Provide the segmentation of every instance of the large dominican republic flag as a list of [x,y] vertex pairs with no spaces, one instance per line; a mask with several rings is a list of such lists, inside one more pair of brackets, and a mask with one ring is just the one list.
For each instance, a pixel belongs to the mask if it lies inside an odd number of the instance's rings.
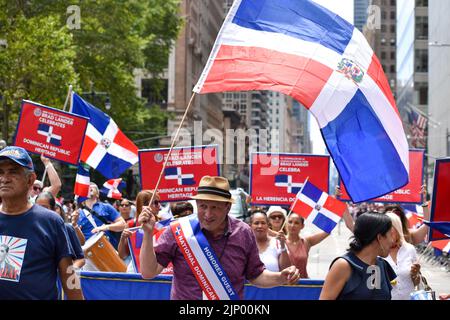
[[320,190],[310,182],[306,181],[301,191],[297,195],[296,199],[292,206],[291,210],[306,219],[310,220],[314,224],[325,232],[330,233],[339,221],[347,208],[346,204],[328,195],[327,193]]
[[81,154],[81,160],[98,171],[104,176],[109,179],[115,178],[119,176],[129,167],[138,162],[138,149],[136,145],[124,135],[112,118],[84,100],[74,92],[72,95],[72,108],[71,112],[90,118]]
[[274,90],[292,96],[310,110],[318,122],[327,147],[353,201],[359,202],[384,195],[405,185],[408,181],[409,162],[407,141],[389,84],[379,61],[361,32],[338,15],[309,0],[236,0],[225,20],[204,70],[193,92],[200,93],[251,90]]

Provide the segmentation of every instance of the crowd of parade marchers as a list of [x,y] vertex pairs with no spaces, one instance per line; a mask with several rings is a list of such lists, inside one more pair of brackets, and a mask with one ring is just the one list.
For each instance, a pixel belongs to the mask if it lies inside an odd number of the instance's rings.
[[[56,282],[59,281],[68,299],[84,299],[80,286],[68,286],[71,277],[79,277],[79,271],[105,271],[139,273],[148,280],[162,273],[173,275],[171,299],[202,299],[205,295],[184,258],[169,224],[188,216],[199,222],[204,235],[231,282],[236,295],[243,299],[244,281],[263,288],[296,284],[301,279],[308,279],[307,267],[309,250],[331,235],[323,231],[302,236],[305,220],[301,215],[280,206],[248,206],[247,219],[237,219],[229,214],[233,202],[227,178],[203,176],[196,195],[189,201],[161,203],[158,193],[148,190],[141,190],[135,199],[101,199],[98,186],[91,182],[87,199],[63,199],[58,196],[62,184],[49,158],[41,157],[51,185],[46,186],[36,178],[32,161],[25,149],[8,147],[0,151],[0,299],[58,299]],[[396,204],[368,203],[356,204],[348,203],[343,219],[345,225],[353,234],[347,252],[332,261],[320,295],[320,299],[394,300],[410,300],[413,293],[417,293],[422,283],[421,267],[416,245],[425,243],[429,229],[425,224],[411,229],[403,208]],[[429,220],[429,201],[422,203],[424,220]],[[100,241],[107,242],[103,253],[92,248]],[[448,295],[442,294],[438,299],[449,299]],[[19,250],[16,244],[22,244],[24,250]],[[426,196],[426,187],[421,192]],[[337,187],[336,196],[341,191]],[[252,200],[248,196],[247,205]]]

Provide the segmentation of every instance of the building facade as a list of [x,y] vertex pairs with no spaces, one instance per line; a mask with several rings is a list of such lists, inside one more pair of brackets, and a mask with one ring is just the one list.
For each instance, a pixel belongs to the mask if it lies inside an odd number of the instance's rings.
[[396,71],[396,56],[397,44],[396,11],[397,11],[396,0],[370,0],[369,5],[367,9],[371,16],[369,16],[367,22],[363,27],[363,33],[380,61],[389,83],[394,96],[396,95],[396,82],[397,78]]
[[363,28],[366,23],[368,15],[367,9],[369,5],[369,0],[354,0],[354,23],[355,27],[359,29],[362,33],[363,29]]
[[450,108],[449,104],[450,98],[450,90],[447,89],[450,82],[450,66],[448,62],[450,58],[450,21],[447,16],[450,11],[450,1],[430,0],[429,5],[429,68],[428,72],[429,78],[429,112],[428,139],[429,167],[433,169],[435,158],[446,157],[450,156]]
[[397,7],[397,106],[403,119],[405,130],[407,134],[410,146],[418,148],[426,148],[426,127],[424,130],[423,137],[418,136],[414,131],[415,125],[413,116],[421,115],[428,116],[428,13],[427,0],[397,0]]

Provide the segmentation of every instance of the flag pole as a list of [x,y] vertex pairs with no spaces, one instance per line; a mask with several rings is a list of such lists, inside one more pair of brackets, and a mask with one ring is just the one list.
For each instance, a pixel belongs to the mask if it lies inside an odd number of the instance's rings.
[[[292,209],[295,205],[297,203],[298,199],[297,194],[294,202],[290,208],[289,212],[281,228],[280,229],[281,232],[284,228],[291,213],[292,213]],[[309,178],[309,175],[304,182],[299,193],[301,193],[303,189]]]
[[42,179],[42,181],[41,181],[44,187],[45,184],[45,182],[47,171],[47,167],[46,167],[43,174]]
[[174,137],[171,144],[169,151],[165,160],[162,168],[157,182],[151,197],[149,204],[150,207],[153,202],[153,201],[158,189],[163,173],[165,170],[166,166],[179,135],[179,133],[190,108],[195,97],[196,93],[194,92],[191,97],[187,107]]
[[[69,85],[68,93],[64,104],[63,111],[66,111],[67,106],[69,102],[70,98],[73,88],[73,86],[71,85]],[[70,111],[70,106],[69,109]]]

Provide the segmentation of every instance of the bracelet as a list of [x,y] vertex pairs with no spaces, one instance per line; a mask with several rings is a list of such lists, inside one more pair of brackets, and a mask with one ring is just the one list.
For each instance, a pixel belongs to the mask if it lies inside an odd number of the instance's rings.
[[424,207],[428,207],[428,203],[424,203],[420,206]]
[[285,247],[280,249],[282,253],[283,252],[287,251],[287,248]]

